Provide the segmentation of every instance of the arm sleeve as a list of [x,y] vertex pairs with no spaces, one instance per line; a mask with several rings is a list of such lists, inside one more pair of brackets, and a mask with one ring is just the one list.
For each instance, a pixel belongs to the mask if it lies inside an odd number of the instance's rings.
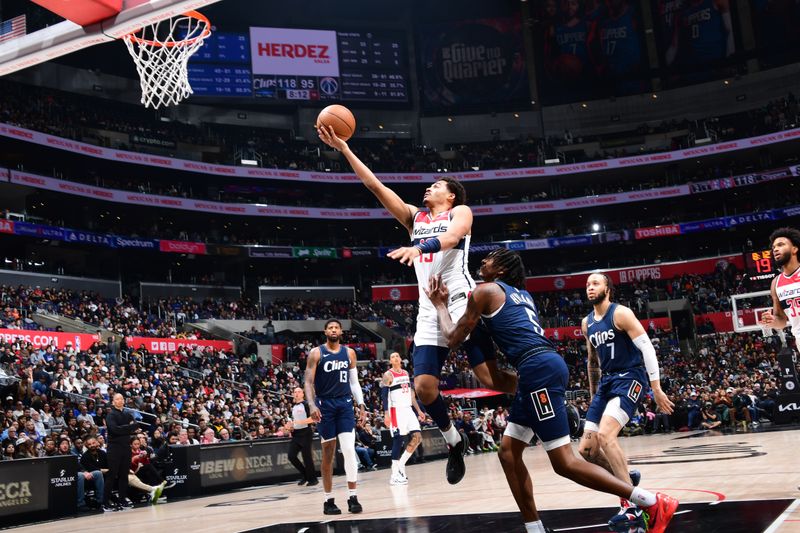
[[364,405],[363,392],[360,385],[358,378],[358,374],[357,369],[351,368],[349,371],[349,382],[351,391],[354,399],[357,405]]
[[384,411],[388,410],[389,408],[389,387],[385,386],[381,386],[381,393],[382,407]]
[[633,340],[634,345],[642,352],[645,366],[650,382],[660,380],[660,372],[654,346],[646,333]]

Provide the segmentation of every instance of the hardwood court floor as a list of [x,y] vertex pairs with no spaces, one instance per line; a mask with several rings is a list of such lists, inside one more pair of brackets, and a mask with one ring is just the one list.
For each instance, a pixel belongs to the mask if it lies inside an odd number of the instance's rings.
[[[309,489],[291,484],[254,488],[102,515],[93,515],[17,528],[15,532],[105,532],[109,530],[136,533],[159,531],[179,533],[262,531],[267,532],[434,532],[487,532],[524,531],[495,454],[489,453],[467,457],[467,476],[456,487],[446,484],[443,460],[408,467],[409,486],[389,487],[387,470],[360,474],[359,498],[365,509],[361,515],[349,515],[346,510],[346,491],[343,477],[334,478],[335,497],[344,514],[338,517],[323,516],[321,485]],[[643,473],[642,487],[666,491],[681,500],[683,513],[674,520],[669,532],[783,533],[800,532],[800,430],[725,435],[701,433],[642,436],[620,439],[630,462]],[[560,531],[596,532],[608,530],[602,526],[618,503],[615,497],[588,490],[554,474],[541,447],[527,449],[525,458],[533,477],[536,500],[546,525]]]

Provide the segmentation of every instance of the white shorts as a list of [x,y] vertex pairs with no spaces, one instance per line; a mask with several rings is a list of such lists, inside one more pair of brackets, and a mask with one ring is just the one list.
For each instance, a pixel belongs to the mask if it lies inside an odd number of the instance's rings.
[[420,431],[420,426],[419,421],[412,408],[410,407],[400,407],[398,408],[390,407],[390,431],[398,430],[400,435],[404,436],[414,431]]
[[[446,347],[448,346],[438,322],[438,317],[435,310],[420,309],[417,319],[416,330],[414,337],[414,344],[417,346],[433,346]],[[450,316],[454,324],[464,315],[467,307],[468,299],[463,298],[448,308]]]

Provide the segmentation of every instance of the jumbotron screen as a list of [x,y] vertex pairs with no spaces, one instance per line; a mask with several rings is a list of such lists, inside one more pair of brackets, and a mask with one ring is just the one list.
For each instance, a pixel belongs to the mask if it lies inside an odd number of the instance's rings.
[[226,96],[263,98],[277,100],[322,101],[330,100],[408,103],[408,63],[404,32],[382,31],[345,31],[252,27],[246,33],[214,32],[189,62],[189,80],[196,96]]

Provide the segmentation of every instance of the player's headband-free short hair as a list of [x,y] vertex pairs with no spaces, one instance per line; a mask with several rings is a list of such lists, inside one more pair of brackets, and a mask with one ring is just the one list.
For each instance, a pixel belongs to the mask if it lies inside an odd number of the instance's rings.
[[325,323],[324,328],[324,329],[328,329],[327,328],[331,323],[335,323],[342,327],[342,323],[337,319],[330,319]]
[[439,179],[436,181],[444,181],[447,185],[448,190],[455,195],[453,202],[453,207],[466,204],[467,198],[465,189],[462,183],[455,178],[446,176]]

